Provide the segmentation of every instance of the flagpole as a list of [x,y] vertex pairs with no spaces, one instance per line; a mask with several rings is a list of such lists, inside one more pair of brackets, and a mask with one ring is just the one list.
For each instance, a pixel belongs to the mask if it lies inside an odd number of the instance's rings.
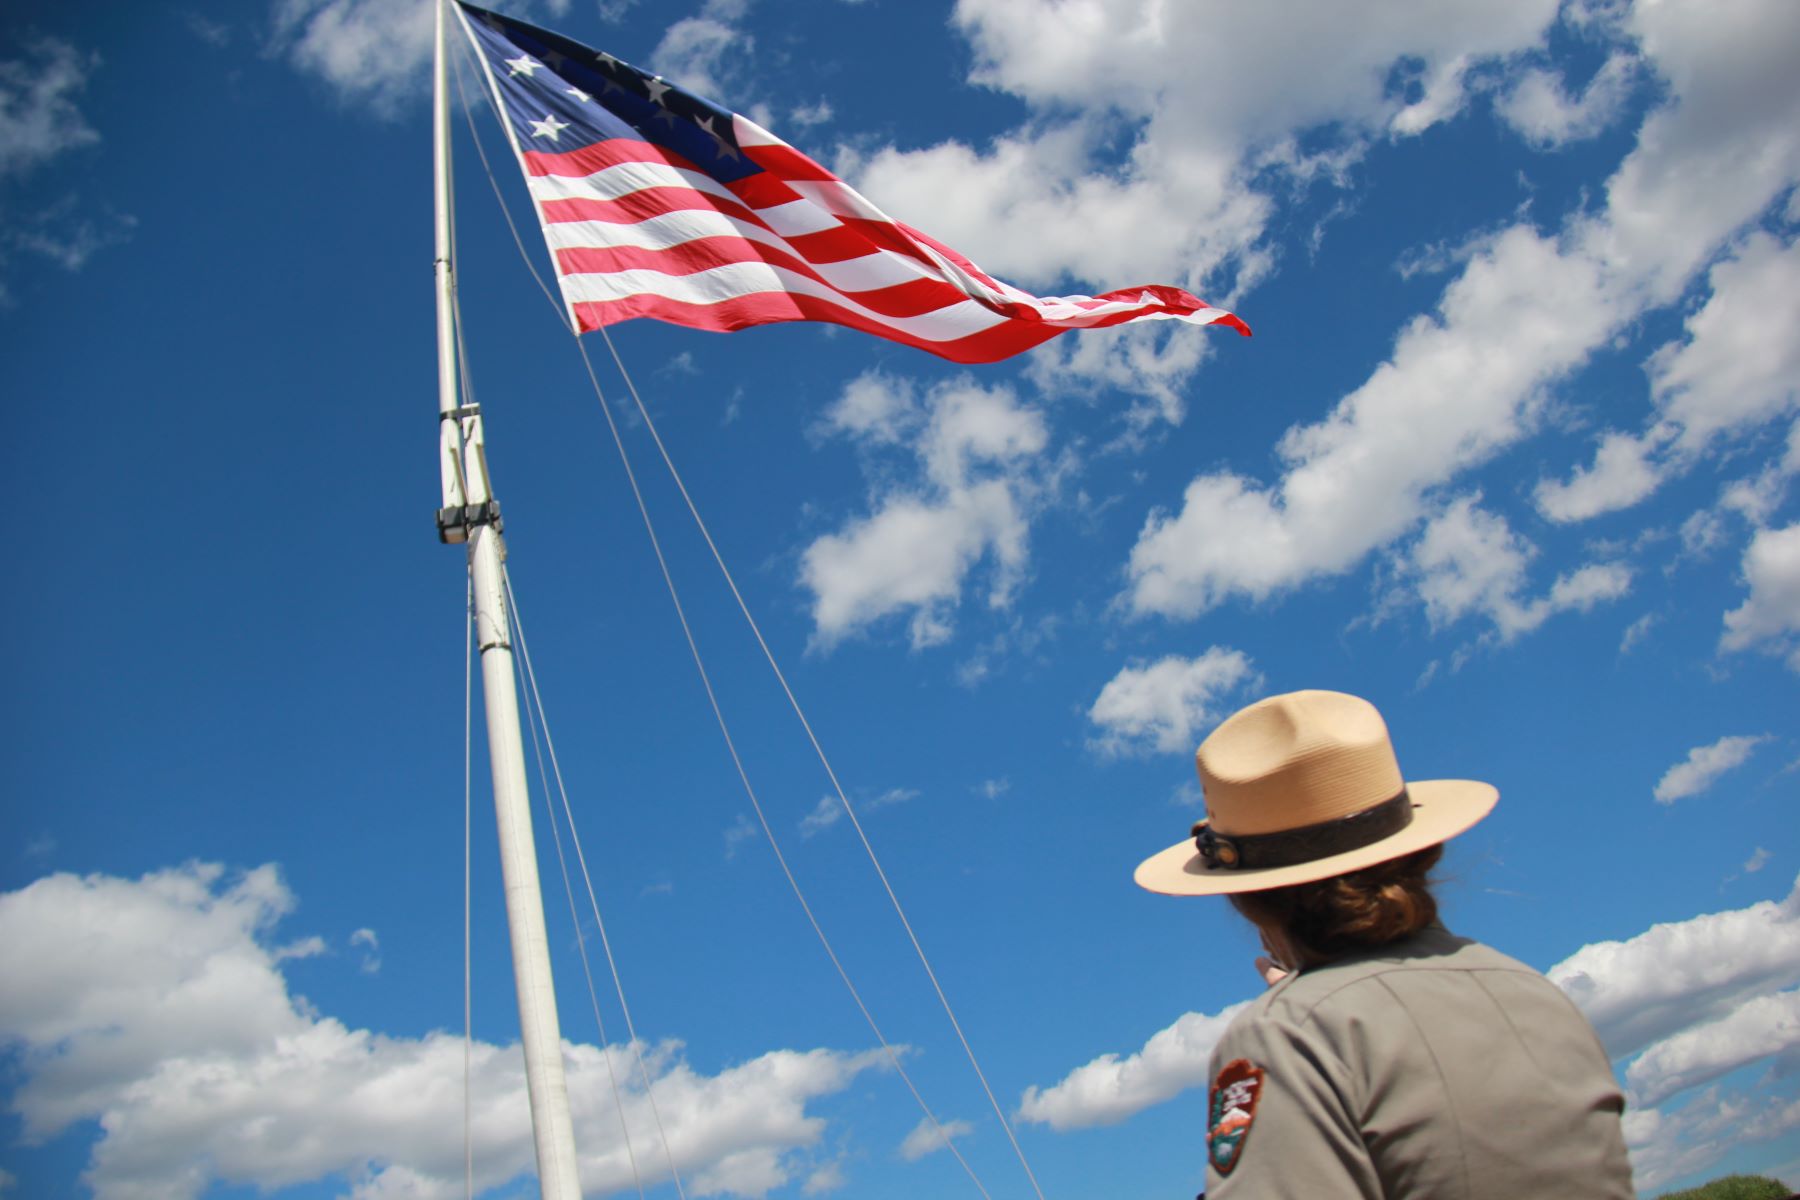
[[505,591],[500,513],[488,475],[479,407],[460,404],[452,250],[447,0],[435,0],[436,29],[433,112],[435,241],[442,504],[437,516],[441,541],[468,544],[502,871],[541,1197],[545,1200],[580,1200],[576,1158],[530,810]]

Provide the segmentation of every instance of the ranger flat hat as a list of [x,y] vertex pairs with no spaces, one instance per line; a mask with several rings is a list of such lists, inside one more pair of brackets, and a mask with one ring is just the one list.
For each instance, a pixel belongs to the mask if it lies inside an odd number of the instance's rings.
[[1255,891],[1320,880],[1407,855],[1462,833],[1489,814],[1499,795],[1490,784],[1465,780],[1406,781],[1401,774],[1383,718],[1370,702],[1344,693],[1310,690],[1274,696],[1247,707],[1225,720],[1200,746],[1195,756],[1208,815],[1193,828],[1193,836],[1143,861],[1134,880],[1149,891],[1174,895],[1205,895]]

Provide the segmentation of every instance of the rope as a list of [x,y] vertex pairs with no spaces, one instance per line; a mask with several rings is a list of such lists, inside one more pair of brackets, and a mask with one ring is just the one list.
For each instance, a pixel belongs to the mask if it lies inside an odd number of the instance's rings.
[[472,1075],[471,1064],[472,1042],[471,868],[472,854],[471,819],[472,769],[472,668],[475,633],[475,613],[472,571],[466,595],[465,641],[465,693],[463,779],[464,856],[463,869],[463,1004],[464,1026],[463,1062],[463,1132],[466,1200],[473,1200],[472,1133]]
[[576,341],[617,449],[691,655],[732,762],[766,838],[795,897],[846,989],[897,1073],[932,1126],[985,1200],[992,1200],[988,1192],[903,1067],[898,1053],[883,1033],[835,951],[791,869],[745,769],[698,648],[616,422],[604,398],[584,343]]
[[[605,326],[599,330],[631,395],[637,409],[712,556],[824,770],[924,970],[978,1080],[1027,1177],[1038,1200],[1044,1200],[1042,1189],[987,1079],[910,922],[814,730],[741,593],[708,528],[702,518]],[[593,377],[591,361],[588,374]],[[583,346],[584,363],[588,358]]]
[[[535,711],[531,724],[533,742],[559,860],[577,935],[577,942],[597,1023],[600,1019],[599,1006],[588,963],[585,938],[576,911],[574,895],[564,855],[557,813],[550,804],[549,781],[543,778],[546,748],[573,846],[627,1028],[630,1045],[678,1196],[685,1200],[685,1193],[642,1054],[642,1043],[637,1034],[583,852],[533,670],[521,618],[507,570],[502,567],[502,581],[506,591],[510,622],[521,652],[515,661],[526,687],[528,717]],[[626,1142],[640,1196],[644,1192],[627,1131]],[[542,724],[544,749],[538,749],[538,726]],[[624,1122],[622,1097],[619,1106],[622,1126]],[[609,1076],[613,1073],[609,1052],[607,1060]],[[600,1034],[605,1045],[604,1025]],[[615,1096],[619,1095],[615,1077]]]

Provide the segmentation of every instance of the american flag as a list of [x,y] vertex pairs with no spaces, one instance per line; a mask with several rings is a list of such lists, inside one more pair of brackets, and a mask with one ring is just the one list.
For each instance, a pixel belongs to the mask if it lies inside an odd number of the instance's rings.
[[1250,331],[1239,318],[1173,286],[1151,285],[1087,296],[1038,297],[996,280],[955,250],[888,216],[825,168],[751,121],[606,54],[518,21],[463,3],[463,27],[480,55],[529,186],[574,327],[581,333],[640,316],[717,332],[797,319],[830,322],[910,345],[960,363],[997,362],[1070,330],[1165,318]]

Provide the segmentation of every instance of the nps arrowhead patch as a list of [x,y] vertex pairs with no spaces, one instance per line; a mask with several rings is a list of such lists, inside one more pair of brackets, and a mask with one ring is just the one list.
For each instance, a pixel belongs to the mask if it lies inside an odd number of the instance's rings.
[[1264,1070],[1245,1059],[1237,1059],[1225,1065],[1213,1081],[1209,1094],[1208,1155],[1211,1166],[1221,1175],[1229,1175],[1238,1163],[1254,1119],[1264,1080]]

